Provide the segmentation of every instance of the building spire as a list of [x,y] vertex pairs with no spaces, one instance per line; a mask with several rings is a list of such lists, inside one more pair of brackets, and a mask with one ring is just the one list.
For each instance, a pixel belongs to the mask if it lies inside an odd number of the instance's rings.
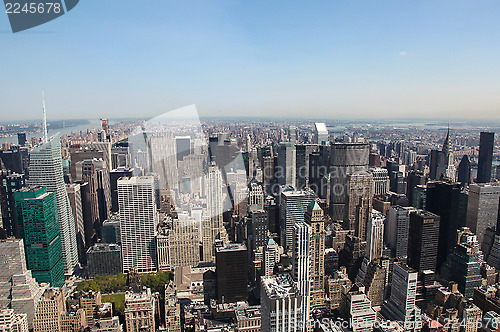
[[43,139],[43,143],[46,143],[48,140],[47,124],[46,115],[46,110],[44,98],[44,93],[42,90],[42,97],[43,115],[43,135],[44,133]]

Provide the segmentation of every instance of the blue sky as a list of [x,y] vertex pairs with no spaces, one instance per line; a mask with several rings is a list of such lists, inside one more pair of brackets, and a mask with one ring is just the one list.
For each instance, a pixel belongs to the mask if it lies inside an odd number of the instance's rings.
[[500,2],[493,0],[415,0],[260,1],[141,1],[81,0],[78,6],[62,17],[37,28],[14,34],[10,31],[7,16],[0,12],[0,88],[0,113],[4,120],[39,118],[41,110],[41,89],[45,91],[48,116],[53,119],[69,118],[128,117],[154,116],[189,104],[196,104],[201,116],[264,116],[344,119],[381,118],[500,118]]

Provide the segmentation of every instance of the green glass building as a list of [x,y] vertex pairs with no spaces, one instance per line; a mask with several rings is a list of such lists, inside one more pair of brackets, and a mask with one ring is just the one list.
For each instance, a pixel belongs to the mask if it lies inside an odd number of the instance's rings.
[[32,272],[33,277],[39,282],[49,283],[54,287],[60,287],[64,285],[64,267],[61,242],[59,230],[59,225],[57,217],[57,206],[55,193],[47,191],[46,187],[26,187],[14,193],[14,198],[20,234],[24,241],[27,266]]

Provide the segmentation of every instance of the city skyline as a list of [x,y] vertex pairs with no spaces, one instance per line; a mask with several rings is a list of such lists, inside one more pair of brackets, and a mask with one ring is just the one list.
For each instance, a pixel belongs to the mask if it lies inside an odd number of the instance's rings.
[[50,118],[59,119],[65,118],[134,116],[138,113],[150,116],[187,105],[197,104],[201,117],[254,116],[299,117],[343,119],[392,118],[417,118],[499,119],[496,92],[499,81],[498,48],[492,43],[500,24],[494,15],[500,5],[493,1],[470,2],[424,1],[412,4],[397,1],[307,4],[295,2],[279,3],[236,3],[221,1],[212,3],[194,2],[189,5],[170,2],[152,4],[138,8],[137,3],[100,3],[98,11],[93,3],[82,3],[63,17],[31,30],[15,34],[9,33],[7,15],[0,16],[0,40],[4,46],[0,59],[9,64],[4,69],[2,88],[5,94],[0,103],[0,108],[5,120],[38,119],[41,89],[45,90]]

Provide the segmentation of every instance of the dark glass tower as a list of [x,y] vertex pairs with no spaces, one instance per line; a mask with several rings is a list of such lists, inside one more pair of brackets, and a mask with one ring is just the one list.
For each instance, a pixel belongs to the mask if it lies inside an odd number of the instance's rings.
[[471,183],[471,164],[468,156],[464,155],[462,158],[460,163],[458,167],[458,182],[460,182],[462,187],[465,187]]
[[438,247],[440,216],[424,210],[419,210],[410,214],[410,218],[408,256],[408,265],[421,273],[426,270],[436,271],[436,267]]
[[490,132],[481,132],[480,137],[480,144],[478,166],[477,183],[486,183],[490,182],[491,178],[492,168],[492,162],[494,142],[494,133]]
[[216,263],[217,285],[217,299],[219,303],[229,303],[242,301],[246,301],[248,297],[247,285],[248,281],[247,249],[245,245],[233,243],[223,247],[216,248]]

